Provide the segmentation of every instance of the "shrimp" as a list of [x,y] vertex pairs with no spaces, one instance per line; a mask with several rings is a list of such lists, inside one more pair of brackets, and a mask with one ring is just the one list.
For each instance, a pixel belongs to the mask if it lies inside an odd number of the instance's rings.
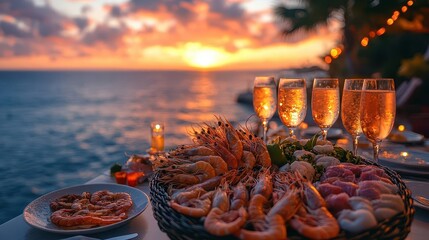
[[316,188],[315,189],[314,185],[307,181],[306,181],[301,184],[303,184],[304,192],[304,198],[306,206],[307,206],[312,209],[318,209],[316,208],[326,207],[326,203],[324,199],[320,194]]
[[299,190],[295,188],[290,191],[286,192],[283,196],[270,210],[267,215],[269,217],[278,214],[283,217],[284,220],[287,221],[294,216],[297,211],[300,207],[302,203],[299,192],[301,190]]
[[225,212],[229,210],[230,206],[229,198],[228,195],[227,191],[228,189],[228,185],[226,184],[222,187],[217,189],[214,194],[212,204],[212,208],[218,208]]
[[320,194],[317,190],[311,183],[307,182],[303,182],[304,190],[304,206],[301,206],[296,214],[292,218],[289,222],[291,226],[302,235],[308,238],[317,239],[324,239],[333,238],[338,236],[340,230],[339,225],[337,221],[334,216],[330,213],[326,207],[326,203]]
[[202,188],[196,188],[188,191],[186,191],[178,192],[172,195],[172,199],[176,202],[180,204],[188,201],[195,198],[199,198],[202,195],[206,193],[206,192],[207,191]]
[[180,204],[174,201],[170,201],[170,205],[173,209],[182,214],[193,217],[197,217],[197,218],[205,216],[209,213],[211,206],[211,202],[210,198],[201,199],[195,198]]
[[206,218],[204,222],[204,228],[210,233],[217,236],[224,236],[232,234],[238,232],[245,223],[247,219],[247,211],[242,207],[237,210],[233,210],[228,212],[225,212],[218,208],[213,208],[210,212]]
[[225,147],[215,142],[214,143],[210,145],[215,152],[224,159],[226,163],[227,163],[229,168],[236,169],[238,166],[238,161],[234,155]]
[[249,198],[248,192],[245,186],[242,182],[240,182],[234,187],[233,188],[233,197],[231,202],[231,206],[230,206],[232,210],[237,210],[242,207],[246,207],[248,200],[248,196]]
[[238,161],[242,158],[243,150],[243,146],[237,133],[229,121],[218,116],[215,118],[218,120],[218,124],[224,132],[226,139],[228,148]]
[[130,195],[129,194],[124,192],[114,193],[111,192],[106,190],[101,190],[103,191],[98,191],[92,194],[90,201],[93,204],[105,207],[117,212],[118,213],[126,212],[127,211],[132,207],[133,203]]
[[252,152],[247,151],[243,151],[243,154],[241,160],[239,164],[239,167],[244,167],[250,169],[252,169],[256,163],[256,159]]
[[189,174],[178,174],[170,173],[168,174],[163,176],[158,179],[162,182],[168,183],[173,185],[172,186],[182,187],[196,184],[200,183],[200,179],[197,176]]
[[50,218],[53,223],[59,226],[64,227],[85,227],[102,226],[112,224],[120,221],[127,217],[126,216],[125,212],[119,216],[94,216],[90,214],[88,210],[76,211],[72,209],[61,209],[56,211],[52,214]]
[[265,144],[262,139],[253,134],[246,128],[242,127],[240,130],[236,131],[243,144],[243,150],[248,151],[249,151],[254,155],[256,160],[256,164],[260,165],[264,167],[270,167],[271,165],[271,159],[269,153]]
[[273,190],[272,177],[269,173],[269,169],[264,169],[266,170],[262,170],[262,171],[258,176],[257,182],[251,191],[251,196],[253,196],[257,194],[261,194],[262,195],[267,199],[269,199],[272,194]]
[[337,221],[328,210],[326,207],[323,207],[315,209],[308,209],[302,207],[298,212],[289,222],[292,227],[302,235],[308,238],[315,239],[327,239],[336,237],[339,233],[340,229]]
[[214,177],[209,179],[205,181],[188,187],[183,189],[174,189],[170,184],[170,188],[169,191],[173,197],[180,193],[181,192],[187,192],[200,188],[204,189],[206,191],[211,191],[218,187],[221,182],[223,178],[222,176],[216,176]]
[[[179,174],[189,174],[189,175],[197,177],[199,181],[197,182],[202,182],[215,176],[215,171],[213,167],[208,163],[203,161],[197,161],[199,162],[192,163],[188,163],[180,165],[173,165],[165,168],[162,170],[173,174],[173,175],[169,177],[173,177]],[[165,180],[163,177],[159,178],[163,181]],[[187,177],[191,179],[193,178],[191,177]],[[192,183],[190,184],[194,184],[196,183]],[[176,179],[179,180],[181,179]]]
[[287,234],[285,222],[281,216],[279,215],[272,215],[274,216],[267,217],[265,226],[266,225],[267,226],[264,230],[260,231],[252,231],[244,229],[242,229],[234,235],[241,239],[252,240],[264,239],[265,240],[282,240],[287,238]]
[[249,217],[253,225],[256,230],[260,230],[263,229],[263,224],[266,214],[265,215],[264,205],[268,202],[266,198],[266,197],[260,194],[255,194],[250,200],[248,209]]
[[228,170],[228,166],[227,164],[221,157],[217,156],[194,156],[190,157],[190,160],[195,162],[196,161],[201,161],[208,162],[214,169],[217,176],[221,175],[227,172]]
[[[218,127],[212,126],[205,122],[206,127],[202,127],[201,133],[193,129],[194,142],[195,142],[209,148],[222,158],[226,162],[230,168],[236,169],[238,166],[238,160],[241,159],[242,153],[239,148],[241,143],[234,142],[233,136],[229,132],[227,136],[226,131],[231,132],[235,132],[231,125],[224,120],[221,119],[223,121],[218,121]],[[233,146],[233,149],[229,148]],[[239,157],[241,158],[237,158],[236,155]],[[231,143],[228,142],[231,141]]]
[[65,195],[63,196],[57,199],[56,199],[50,203],[50,207],[52,211],[54,211],[66,208],[69,209],[72,207],[75,202],[80,201],[83,199],[89,199],[90,197],[90,193],[88,192],[84,192],[80,195],[73,194]]
[[215,155],[215,152],[211,149],[207,147],[198,145],[184,145],[170,152],[170,155],[175,156],[185,157],[196,156],[210,156]]
[[286,192],[293,188],[297,188],[302,189],[302,177],[299,173],[285,172],[281,171],[283,172],[277,172],[274,174],[273,181],[273,203],[276,204],[283,196]]

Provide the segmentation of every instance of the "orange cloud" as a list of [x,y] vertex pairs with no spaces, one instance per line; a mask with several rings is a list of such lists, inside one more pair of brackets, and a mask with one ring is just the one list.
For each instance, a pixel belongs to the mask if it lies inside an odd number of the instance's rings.
[[[96,19],[92,16],[70,17],[47,6],[39,6],[28,4],[23,0],[8,0],[23,4],[15,4],[16,9],[6,9],[0,5],[0,34],[4,34],[0,41],[0,68],[51,68],[55,69],[72,68],[80,68],[177,69],[205,68],[218,69],[252,69],[296,67],[300,64],[321,64],[318,58],[324,51],[334,46],[336,32],[328,29],[319,29],[323,34],[304,34],[285,39],[280,34],[280,30],[270,15],[269,9],[249,13],[240,5],[247,1],[219,0],[206,1],[198,0],[174,1],[149,1],[131,0],[124,4],[116,5],[104,5],[103,10],[106,15],[104,19]],[[16,14],[7,15],[8,11]]]

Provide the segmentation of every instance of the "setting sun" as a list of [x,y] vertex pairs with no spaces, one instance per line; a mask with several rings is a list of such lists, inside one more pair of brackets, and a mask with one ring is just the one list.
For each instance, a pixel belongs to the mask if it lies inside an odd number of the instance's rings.
[[184,59],[186,63],[190,66],[200,68],[211,68],[218,67],[224,65],[227,58],[227,54],[221,49],[212,48],[200,46],[202,45],[198,43],[188,43],[185,48]]

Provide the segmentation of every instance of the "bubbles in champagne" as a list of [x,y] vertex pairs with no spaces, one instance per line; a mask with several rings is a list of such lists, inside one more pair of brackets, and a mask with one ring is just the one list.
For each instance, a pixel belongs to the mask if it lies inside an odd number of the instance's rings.
[[279,100],[278,104],[279,108],[279,115],[282,122],[288,127],[295,127],[299,125],[304,119],[306,115],[307,104],[306,97],[306,88],[279,88]]
[[254,109],[259,118],[267,120],[271,118],[274,114],[276,110],[276,100],[277,98],[276,87],[275,85],[273,86],[255,86],[254,88],[253,97],[253,101]]
[[367,90],[362,93],[361,110],[361,122],[362,130],[365,135],[369,140],[373,142],[382,140],[386,138],[389,134],[393,126],[395,118],[396,112],[396,102],[395,95],[394,91],[376,90]]
[[330,128],[334,124],[338,117],[339,113],[339,93],[338,89],[328,88],[313,88],[312,97],[312,115],[315,122],[319,127],[326,128]]
[[356,136],[362,133],[360,121],[360,103],[362,90],[344,90],[343,95],[341,109],[341,115],[343,124],[345,128],[351,135]]

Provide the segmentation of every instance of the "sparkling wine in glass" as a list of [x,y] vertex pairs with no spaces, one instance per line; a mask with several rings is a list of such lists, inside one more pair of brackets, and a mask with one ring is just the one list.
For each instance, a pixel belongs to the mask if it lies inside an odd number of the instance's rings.
[[373,145],[374,153],[374,161],[378,163],[378,158],[379,148],[382,141],[384,139],[389,135],[394,123],[396,112],[396,100],[394,84],[394,79],[365,79],[364,81],[361,99],[360,112],[361,127],[364,134]]
[[259,76],[254,79],[253,98],[253,104],[255,112],[262,122],[263,126],[263,139],[265,143],[267,139],[268,122],[273,116],[276,111],[277,99],[277,87],[273,77],[263,76]]
[[312,96],[312,116],[315,123],[319,126],[322,131],[323,140],[326,140],[328,131],[330,127],[334,124],[338,117],[340,105],[339,100],[340,99],[338,78],[315,78],[313,83]]
[[360,106],[362,89],[364,81],[363,79],[345,79],[343,90],[341,105],[341,116],[343,124],[347,132],[351,134],[353,141],[353,154],[357,156],[357,151],[358,139],[362,131],[360,121]]
[[304,119],[306,115],[307,107],[307,96],[306,83],[305,79],[293,79],[281,78],[279,82],[278,93],[278,110],[279,116],[283,124],[288,127],[290,137],[294,137],[294,131]]

